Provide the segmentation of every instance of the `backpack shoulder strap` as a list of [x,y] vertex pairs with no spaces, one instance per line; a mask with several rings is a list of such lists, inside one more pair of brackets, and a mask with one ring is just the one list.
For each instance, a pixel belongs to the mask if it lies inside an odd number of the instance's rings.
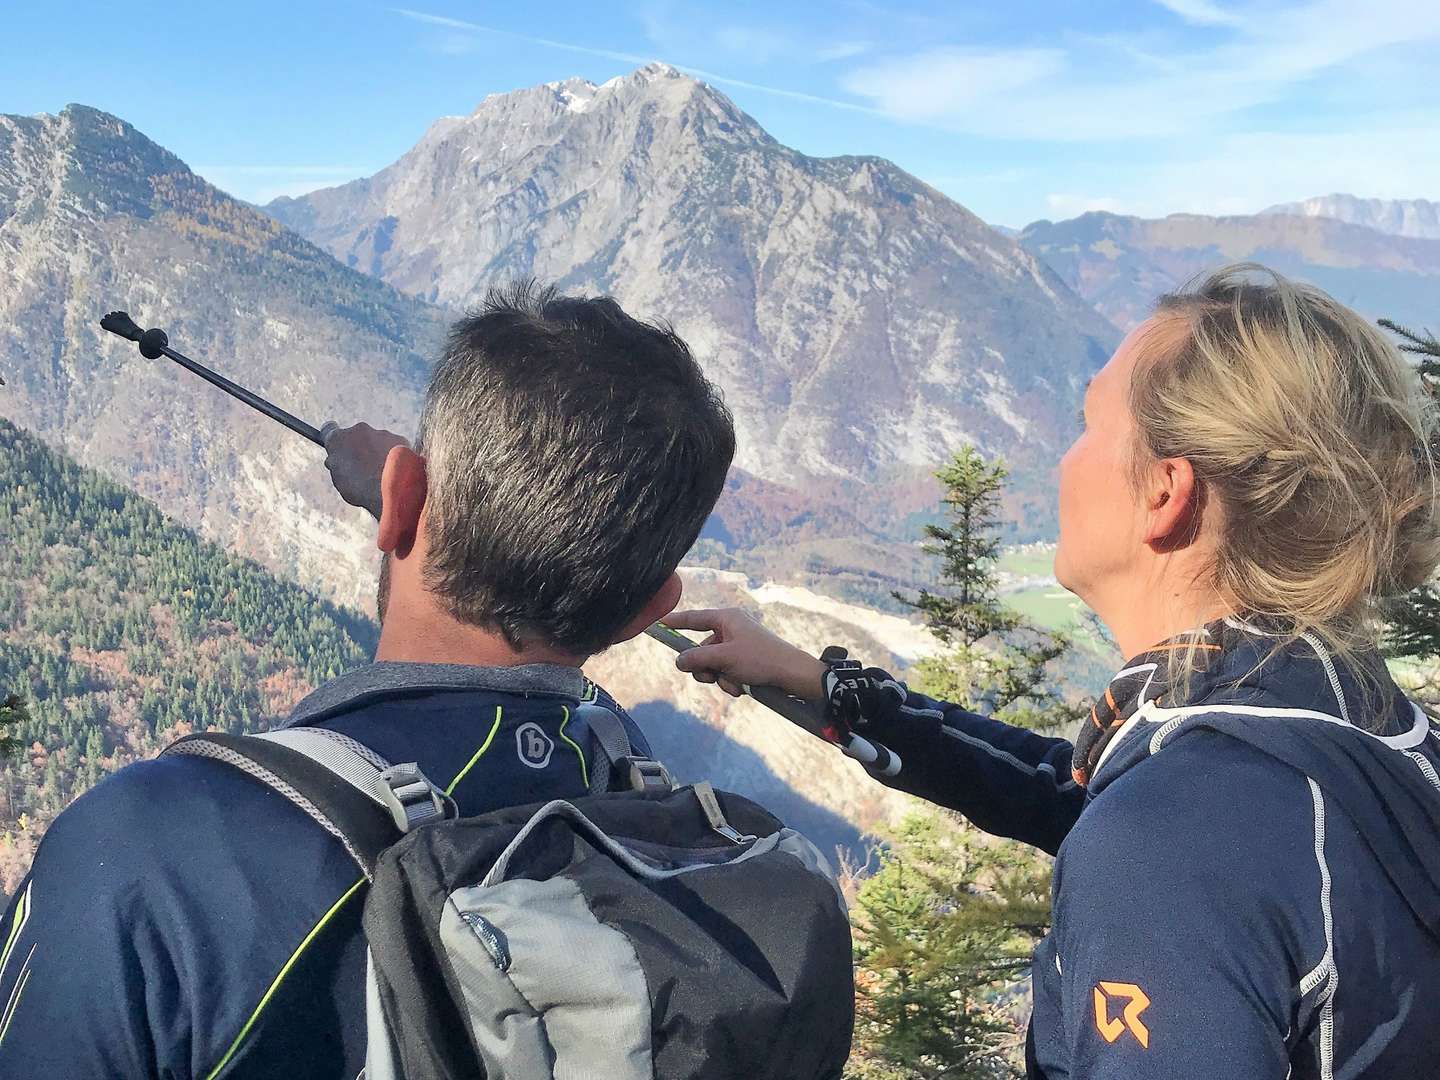
[[402,832],[433,821],[457,816],[457,808],[452,799],[428,780],[414,762],[393,765],[358,741],[341,733],[322,728],[294,727],[260,734],[256,738],[284,745],[333,773],[389,813],[396,827]]
[[608,708],[596,703],[581,703],[577,709],[577,717],[586,723],[597,751],[589,766],[590,794],[600,794],[614,790],[632,789],[654,794],[668,793],[674,786],[671,776],[662,764],[647,756],[636,755],[628,732],[622,720]]
[[322,729],[298,728],[251,737],[214,732],[188,736],[168,746],[163,754],[198,756],[224,762],[257,779],[298,807],[341,842],[368,878],[372,875],[379,854],[415,825],[456,815],[453,802],[432,787],[414,763],[392,767],[361,744],[342,735]]

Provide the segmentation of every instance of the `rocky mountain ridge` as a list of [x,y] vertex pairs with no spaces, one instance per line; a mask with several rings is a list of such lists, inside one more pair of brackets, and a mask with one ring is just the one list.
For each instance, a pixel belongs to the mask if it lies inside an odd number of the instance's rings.
[[1326,217],[1396,235],[1424,239],[1440,239],[1440,202],[1423,199],[1392,199],[1362,198],[1349,194],[1338,193],[1274,205],[1261,212],[1267,214]]
[[1021,234],[1021,243],[1055,270],[1074,289],[1123,331],[1143,321],[1159,294],[1177,289],[1194,277],[1229,262],[1257,261],[1295,278],[1313,283],[1372,318],[1385,317],[1422,326],[1440,322],[1440,241],[1398,236],[1326,217],[1271,214],[1223,217],[1184,214],[1151,220],[1094,211],[1068,221],[1031,223]]
[[405,431],[412,422],[447,314],[344,267],[267,216],[211,187],[168,152],[116,117],[74,104],[55,116],[0,116],[0,310],[0,413],[158,502],[163,509],[242,554],[254,556],[285,575],[319,583],[348,603],[365,603],[373,581],[373,546],[364,514],[342,505],[330,490],[319,451],[166,360],[146,361],[131,344],[99,329],[102,313],[125,308],[143,325],[164,325],[175,347],[317,424],[328,417],[364,418]]

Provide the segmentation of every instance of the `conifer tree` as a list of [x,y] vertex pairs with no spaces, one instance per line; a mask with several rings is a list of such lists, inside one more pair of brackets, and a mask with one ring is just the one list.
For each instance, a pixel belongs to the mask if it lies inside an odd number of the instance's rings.
[[12,757],[18,754],[22,748],[22,743],[18,733],[21,727],[29,718],[28,710],[24,699],[15,694],[9,694],[0,701],[0,760]]
[[[854,907],[857,971],[857,1052],[846,1074],[850,1080],[996,1080],[1019,1075],[1020,1017],[1031,950],[1048,928],[1051,862],[1047,856],[1015,842],[985,836],[952,814],[928,810],[909,817],[887,840],[879,871],[861,883]],[[1047,668],[1071,647],[1065,635],[1038,630],[1001,602],[996,564],[1000,551],[998,512],[1007,472],[968,446],[936,474],[946,489],[947,524],[926,526],[926,551],[939,558],[943,591],[922,590],[916,599],[895,595],[921,612],[928,626],[950,650],[920,663],[910,684],[930,695],[1016,723],[1053,729],[1070,725],[1088,706],[1067,704],[1053,689]]]
[[853,909],[857,970],[857,1049],[846,1080],[996,1080],[1017,1076],[1024,984],[1033,948],[1048,926],[1050,914],[1049,860],[1018,843],[990,838],[936,810],[910,815],[890,838],[878,871],[861,885]]
[[925,525],[923,550],[939,558],[944,592],[923,589],[914,600],[896,591],[893,596],[920,611],[930,631],[951,649],[945,654],[920,661],[912,682],[918,690],[938,698],[1027,727],[1064,728],[1084,713],[1084,707],[1065,703],[1053,690],[1049,667],[1072,648],[1066,634],[1036,628],[1001,601],[996,565],[1000,551],[997,514],[1008,471],[1002,462],[989,462],[972,447],[965,447],[935,475],[944,486],[949,523]]

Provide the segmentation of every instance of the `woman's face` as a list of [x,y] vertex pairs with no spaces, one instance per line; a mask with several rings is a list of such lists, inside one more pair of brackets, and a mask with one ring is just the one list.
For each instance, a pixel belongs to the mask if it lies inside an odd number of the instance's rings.
[[1129,406],[1129,386],[1138,351],[1138,343],[1152,325],[1149,321],[1130,333],[1107,363],[1092,379],[1085,394],[1082,431],[1061,461],[1059,484],[1059,539],[1054,569],[1058,582],[1102,614],[1107,584],[1124,579],[1138,554],[1144,521],[1141,505],[1132,488],[1130,466],[1134,425]]

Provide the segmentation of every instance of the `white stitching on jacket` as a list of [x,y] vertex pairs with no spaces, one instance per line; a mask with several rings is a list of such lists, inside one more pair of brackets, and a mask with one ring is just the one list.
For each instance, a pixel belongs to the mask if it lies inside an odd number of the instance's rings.
[[1342,719],[1348,723],[1352,722],[1350,717],[1346,699],[1334,664],[1328,652],[1318,638],[1308,632],[1300,635],[1312,648],[1321,662],[1336,698]]
[[1315,854],[1321,878],[1321,894],[1320,901],[1326,944],[1325,953],[1320,962],[1300,983],[1301,996],[1307,994],[1323,983],[1325,988],[1321,1006],[1319,1055],[1321,1080],[1333,1080],[1334,1058],[1334,1001],[1338,987],[1339,975],[1334,959],[1333,920],[1331,905],[1331,877],[1325,855],[1325,815],[1323,794],[1317,782],[1307,775],[1307,782],[1311,792],[1314,812],[1314,832]]
[[1071,789],[1077,786],[1076,782],[1072,777],[1060,782],[1054,765],[1048,762],[1042,762],[1037,765],[1032,765],[980,738],[943,725],[939,728],[942,733],[962,742],[980,749],[989,755],[1007,764],[1028,776],[1034,776],[1040,772],[1048,773],[1056,783],[1056,790],[1062,791]]

